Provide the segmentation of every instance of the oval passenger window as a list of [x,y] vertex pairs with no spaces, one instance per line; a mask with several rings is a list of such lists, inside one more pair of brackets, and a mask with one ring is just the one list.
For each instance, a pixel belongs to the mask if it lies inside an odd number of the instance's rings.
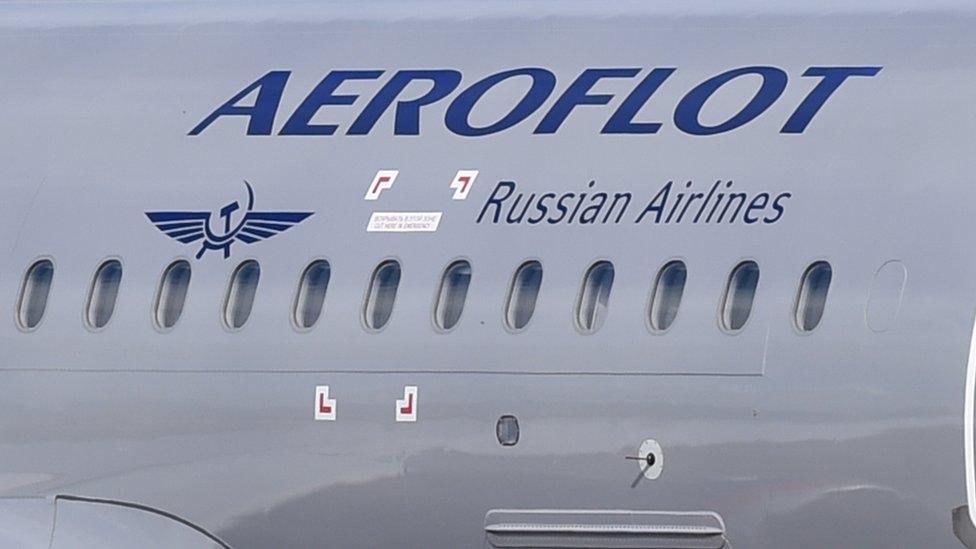
[[179,260],[169,265],[165,270],[160,280],[155,307],[155,322],[160,329],[168,329],[174,326],[182,314],[191,276],[191,268],[189,262],[184,260]]
[[541,263],[533,260],[523,263],[517,270],[513,277],[509,293],[509,298],[507,302],[505,316],[506,325],[513,330],[520,330],[527,326],[534,313],[542,279],[543,271]]
[[375,269],[371,279],[364,308],[364,323],[371,330],[380,330],[387,324],[392,314],[401,274],[400,264],[396,261],[390,260],[382,263]]
[[807,332],[814,330],[819,324],[823,315],[827,296],[832,277],[832,269],[829,263],[822,261],[814,263],[807,268],[802,278],[795,308],[795,319],[797,327],[802,331]]
[[445,270],[439,288],[435,310],[435,322],[440,330],[450,330],[457,324],[463,311],[472,273],[471,266],[468,261],[461,260],[453,263]]
[[687,274],[686,265],[681,261],[672,261],[663,266],[657,276],[652,294],[649,311],[649,320],[652,330],[660,332],[666,331],[673,323],[678,313],[683,295]]
[[577,306],[576,319],[578,327],[585,333],[592,333],[598,330],[606,319],[609,298],[614,278],[614,267],[609,261],[599,261],[589,268],[584,278]]
[[247,260],[240,264],[233,273],[228,287],[224,310],[224,322],[230,329],[238,329],[244,326],[250,316],[260,276],[260,266],[256,260]]
[[321,314],[331,274],[330,264],[324,260],[317,260],[308,265],[302,274],[293,312],[293,320],[298,328],[309,329],[315,325]]
[[724,296],[721,311],[721,318],[722,326],[726,331],[733,332],[739,331],[744,327],[750,316],[758,283],[760,271],[756,261],[745,261],[736,266],[730,275]]
[[91,328],[99,329],[107,325],[113,315],[122,274],[122,267],[120,261],[112,259],[102,263],[97,270],[92,283],[86,308],[86,321]]
[[38,326],[44,315],[55,268],[50,260],[44,259],[36,262],[31,266],[25,276],[22,286],[17,309],[17,320],[22,329],[29,330]]

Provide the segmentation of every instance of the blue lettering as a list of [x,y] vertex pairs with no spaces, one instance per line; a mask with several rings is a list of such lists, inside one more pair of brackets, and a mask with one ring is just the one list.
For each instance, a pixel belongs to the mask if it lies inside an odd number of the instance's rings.
[[[555,87],[556,77],[552,72],[541,68],[521,68],[498,73],[480,80],[459,94],[449,106],[445,116],[445,123],[448,129],[456,134],[464,136],[481,136],[499,132],[509,128],[522,121],[538,109],[550,95]],[[510,112],[496,122],[484,127],[472,127],[469,122],[470,112],[478,100],[490,89],[500,82],[516,76],[529,76],[532,80],[532,85],[526,94]]]
[[334,93],[340,84],[347,80],[367,80],[379,78],[383,72],[379,70],[350,70],[346,71],[331,71],[312,91],[299,106],[281,129],[278,135],[333,135],[338,126],[332,124],[314,125],[309,123],[321,107],[327,105],[352,105],[359,95],[352,94],[338,95]]
[[434,83],[429,91],[419,98],[407,101],[398,101],[395,112],[394,135],[419,135],[420,108],[444,98],[458,86],[461,80],[461,73],[456,70],[402,70],[397,72],[369,102],[346,133],[350,135],[367,135],[375,124],[396,98],[412,80],[428,80]]
[[[214,111],[190,131],[189,135],[197,135],[221,116],[246,116],[250,118],[247,129],[247,135],[270,135],[272,130],[275,116],[287,81],[290,75],[290,71],[271,71],[266,74],[230,99]],[[256,90],[259,90],[253,106],[238,106],[237,103]]]
[[631,78],[640,72],[640,68],[622,68],[618,69],[585,69],[556,101],[533,132],[537,134],[550,134],[555,133],[573,109],[579,105],[605,105],[613,98],[613,94],[601,94],[591,95],[587,93],[597,81],[603,78]]
[[[368,135],[393,106],[393,135],[420,135],[421,110],[458,92],[444,111],[444,124],[447,130],[459,136],[483,136],[501,132],[525,121],[545,105],[556,87],[557,79],[553,71],[538,67],[522,67],[492,74],[461,90],[462,73],[454,69],[399,70],[374,93],[346,130],[346,135]],[[679,131],[695,136],[717,135],[734,130],[758,118],[782,97],[789,80],[786,71],[772,66],[747,66],[726,71],[701,82],[682,97],[673,110],[673,123]],[[271,71],[247,86],[213,111],[188,133],[192,136],[200,134],[223,116],[247,118],[246,135],[272,135],[277,114],[291,71]],[[337,123],[312,123],[324,106],[349,106],[359,102],[360,94],[337,91],[348,80],[379,80],[386,72],[382,70],[335,70],[328,73],[305,97],[280,129],[278,135],[334,135],[340,129]],[[586,68],[560,94],[531,132],[535,134],[556,134],[578,106],[605,106],[614,101],[616,94],[591,91],[603,79],[634,79],[645,69],[634,67]],[[820,78],[794,110],[778,133],[801,135],[842,85],[851,77],[874,77],[882,70],[882,66],[810,66],[801,76]],[[677,68],[652,68],[619,104],[599,131],[602,135],[646,135],[659,133],[663,122],[635,120],[651,99]],[[707,125],[700,121],[705,104],[724,86],[736,78],[760,76],[760,86],[741,108],[716,125]],[[493,112],[505,113],[491,123],[479,126],[472,125],[472,113],[479,101],[494,88],[511,79],[518,79],[529,88],[509,100],[515,103],[506,113],[505,103],[497,110],[498,92],[492,97]]]
[[676,69],[672,68],[654,68],[625,99],[604,126],[600,133],[607,134],[655,134],[660,128],[662,123],[652,122],[633,122],[633,118],[663,83]]
[[873,77],[883,68],[875,65],[875,67],[809,67],[802,76],[818,76],[822,79],[800,104],[782,128],[780,133],[802,133],[813,118],[829,98],[848,77],[854,76]]
[[[674,120],[677,127],[686,133],[694,135],[712,135],[733,130],[755,119],[773,104],[784,91],[788,78],[784,71],[775,67],[757,66],[731,70],[711,78],[698,85],[682,98],[675,111]],[[744,108],[723,123],[713,126],[704,126],[699,121],[699,114],[705,102],[722,86],[735,78],[750,74],[756,74],[762,76],[762,85],[756,94]]]

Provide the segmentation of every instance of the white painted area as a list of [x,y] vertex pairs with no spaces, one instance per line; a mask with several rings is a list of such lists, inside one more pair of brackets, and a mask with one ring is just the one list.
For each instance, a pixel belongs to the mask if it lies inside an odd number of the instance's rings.
[[418,388],[415,386],[404,386],[404,398],[396,400],[396,422],[414,422],[417,420],[418,404]]
[[478,175],[478,170],[459,170],[452,181],[450,188],[455,191],[452,197],[453,200],[465,200],[474,184],[474,182]]
[[[660,476],[663,470],[664,460],[663,450],[658,442],[652,439],[647,439],[640,445],[638,456],[641,458],[637,462],[643,471],[644,477],[649,480],[655,480]],[[653,465],[648,466],[646,460],[647,456],[653,453],[655,457]]]
[[379,170],[370,183],[364,197],[365,200],[377,200],[384,189],[388,189],[392,187],[398,175],[398,170]]
[[367,227],[367,232],[436,232],[443,212],[373,212]]
[[314,416],[316,421],[335,421],[336,417],[336,399],[329,399],[329,385],[317,386],[315,392],[315,412]]

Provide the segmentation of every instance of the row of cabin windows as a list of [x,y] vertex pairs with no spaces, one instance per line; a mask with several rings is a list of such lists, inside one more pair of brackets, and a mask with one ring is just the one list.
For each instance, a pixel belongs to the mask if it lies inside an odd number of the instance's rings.
[[[589,267],[585,274],[574,312],[576,327],[584,333],[595,333],[606,319],[614,277],[614,267],[610,261],[598,261]],[[739,263],[730,273],[720,305],[719,323],[726,332],[734,333],[744,328],[751,314],[760,274],[759,265],[752,260]],[[652,331],[660,333],[669,329],[678,315],[687,278],[687,268],[684,262],[676,260],[663,265],[655,278],[647,313],[647,322]],[[401,277],[401,265],[393,259],[379,263],[371,275],[362,314],[363,323],[371,331],[382,330],[391,318]],[[504,315],[505,325],[514,332],[524,329],[533,317],[543,277],[541,262],[530,260],[519,266],[510,284]],[[813,331],[821,321],[832,276],[831,266],[824,260],[810,265],[803,273],[794,308],[794,318],[797,328],[804,332]],[[191,265],[185,259],[169,264],[162,274],[153,305],[153,319],[158,329],[169,330],[176,324],[182,314],[191,278]],[[472,276],[470,261],[459,260],[448,265],[441,278],[434,310],[434,323],[439,330],[448,331],[457,325],[461,318]],[[315,260],[302,273],[292,310],[292,319],[296,327],[303,330],[311,329],[321,317],[332,269],[326,260]],[[242,329],[250,316],[260,277],[260,264],[253,259],[239,264],[232,274],[223,305],[223,322],[231,329]],[[43,318],[54,273],[51,260],[43,259],[33,263],[26,273],[18,301],[17,320],[22,329],[31,330],[37,327]],[[99,329],[107,325],[114,312],[122,271],[121,262],[111,259],[101,264],[94,275],[86,303],[85,320],[90,329]]]

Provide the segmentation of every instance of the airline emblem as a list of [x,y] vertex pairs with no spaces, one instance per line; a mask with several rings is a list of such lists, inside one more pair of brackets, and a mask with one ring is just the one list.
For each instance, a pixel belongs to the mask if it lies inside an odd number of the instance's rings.
[[219,210],[222,225],[217,232],[211,228],[211,211],[159,211],[145,212],[146,216],[158,229],[171,238],[186,245],[202,240],[202,244],[195,256],[198,260],[209,250],[222,250],[224,259],[229,258],[231,245],[237,241],[247,244],[252,244],[271,237],[296,225],[310,216],[315,212],[283,211],[254,211],[254,193],[250,184],[245,181],[248,198],[244,215],[237,224],[232,223],[231,215],[242,207],[238,201],[228,203]]

